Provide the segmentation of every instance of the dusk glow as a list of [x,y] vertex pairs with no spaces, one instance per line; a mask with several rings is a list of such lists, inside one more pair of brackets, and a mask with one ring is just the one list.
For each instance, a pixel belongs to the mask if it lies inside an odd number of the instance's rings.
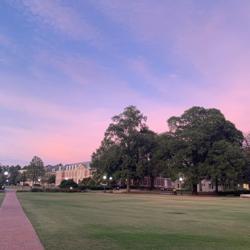
[[35,154],[40,156],[46,164],[76,162],[90,160],[92,154],[99,145],[112,116],[121,112],[127,105],[136,105],[148,118],[148,126],[156,132],[162,132],[168,129],[166,121],[171,115],[179,115],[192,106],[203,106],[207,108],[218,108],[240,129],[244,132],[250,132],[249,99],[250,83],[250,1],[246,0],[237,1],[233,0],[189,1],[164,1],[107,0],[103,1],[93,0],[55,1],[47,0],[2,0],[0,4],[0,164],[27,164]]

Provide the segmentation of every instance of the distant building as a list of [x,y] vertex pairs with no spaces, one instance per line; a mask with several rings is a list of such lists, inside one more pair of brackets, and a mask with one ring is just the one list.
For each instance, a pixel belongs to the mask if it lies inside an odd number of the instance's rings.
[[92,172],[90,168],[90,163],[88,162],[81,162],[79,163],[68,164],[59,167],[58,171],[56,171],[56,186],[59,186],[60,184],[63,180],[72,179],[77,183],[80,183],[83,179],[88,178],[92,176]]
[[[183,182],[179,181],[178,179],[174,181],[173,181],[169,178],[159,176],[154,178],[154,182],[153,186],[155,189],[168,190],[172,190],[176,189],[178,190],[183,188]],[[138,181],[132,179],[131,181],[131,185],[132,185],[143,188],[150,188],[151,186],[151,181],[150,177],[146,176],[144,178]]]
[[55,165],[49,165],[45,166],[46,171],[52,173],[56,173],[56,170],[57,172],[60,168],[60,167],[64,166],[62,164],[59,164]]
[[[197,186],[197,187],[198,192],[214,192],[216,191],[216,187],[212,181],[212,180],[203,179]],[[218,185],[218,191],[224,191],[225,187],[221,185]]]

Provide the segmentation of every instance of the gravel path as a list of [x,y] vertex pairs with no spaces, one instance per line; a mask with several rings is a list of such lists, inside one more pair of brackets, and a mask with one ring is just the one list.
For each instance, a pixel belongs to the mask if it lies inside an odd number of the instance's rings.
[[25,214],[16,196],[16,192],[11,190],[9,192],[7,189],[4,200],[0,209],[0,249],[3,250],[42,250],[44,249],[32,225]]

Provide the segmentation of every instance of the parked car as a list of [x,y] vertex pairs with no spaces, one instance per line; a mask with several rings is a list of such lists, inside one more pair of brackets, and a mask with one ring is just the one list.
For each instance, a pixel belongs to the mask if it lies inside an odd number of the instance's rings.
[[0,184],[0,189],[1,191],[5,189],[5,186],[1,185]]

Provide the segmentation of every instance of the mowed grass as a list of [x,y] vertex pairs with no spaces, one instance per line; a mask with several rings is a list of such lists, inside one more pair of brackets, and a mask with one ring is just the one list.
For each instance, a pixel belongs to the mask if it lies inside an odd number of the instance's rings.
[[4,198],[4,192],[0,192],[0,208],[2,203],[2,202]]
[[26,213],[30,219],[46,249],[56,250],[93,249],[133,249],[137,250],[158,249],[184,250],[195,249],[203,250],[212,249],[224,250],[250,249],[250,200],[238,198],[215,198],[156,195],[152,195],[85,193],[18,193],[19,199]]

